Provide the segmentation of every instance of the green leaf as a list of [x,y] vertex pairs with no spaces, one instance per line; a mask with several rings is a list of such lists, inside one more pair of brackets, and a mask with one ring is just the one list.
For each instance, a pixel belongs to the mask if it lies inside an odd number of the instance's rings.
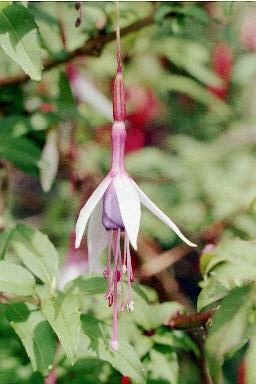
[[132,346],[124,340],[119,340],[119,348],[117,352],[112,352],[110,346],[105,344],[102,339],[100,340],[99,357],[103,360],[108,361],[111,365],[125,376],[131,377],[133,383],[140,384],[145,384],[145,370],[134,347]]
[[217,279],[213,278],[212,278],[203,283],[201,283],[201,287],[203,287],[198,297],[197,306],[198,310],[200,311],[204,308],[216,302],[224,297],[229,293],[229,289],[221,284]]
[[[182,311],[183,309],[182,305],[174,302],[167,302],[159,304],[153,304],[149,305],[141,295],[134,291],[133,294],[134,305],[135,309],[129,316],[131,316],[137,324],[147,330],[151,330],[156,328],[159,326],[163,325],[175,314],[179,311]],[[154,313],[154,316],[151,314]]]
[[37,363],[37,361],[34,349],[34,331],[37,325],[41,322],[45,320],[42,315],[39,311],[33,311],[35,312],[31,312],[29,317],[28,317],[26,321],[22,322],[15,322],[11,321],[10,323],[12,327],[15,331],[21,340],[24,347],[31,362],[34,371],[38,370]]
[[86,336],[88,336],[91,342],[91,343],[90,347],[99,354],[99,343],[101,339],[106,341],[106,332],[104,328],[104,323],[93,316],[89,314],[82,314],[80,318],[81,319],[82,329]]
[[30,314],[29,310],[25,303],[19,302],[18,303],[14,303],[7,305],[7,307],[5,313],[6,316],[9,321],[18,322],[22,322],[26,321]]
[[163,354],[156,350],[152,349],[149,354],[150,360],[147,365],[147,368],[149,372],[150,378],[154,380],[158,380],[160,379],[167,380],[168,383],[177,384],[178,382],[178,362],[176,353]]
[[76,359],[79,340],[80,331],[81,327],[80,320],[80,306],[79,297],[70,293],[70,294],[65,297],[58,309],[58,311],[56,314],[56,298],[51,296],[48,290],[44,287],[38,287],[37,292],[40,298],[41,302],[41,306],[42,312],[45,317],[48,321],[58,337],[68,358],[69,358],[72,364],[74,363]]
[[56,277],[58,269],[58,255],[56,250],[52,243],[49,240],[47,236],[43,234],[39,231],[31,228],[22,224],[18,224],[16,227],[15,233],[13,237],[12,246],[15,252],[22,261],[33,273],[53,290],[55,289],[56,281]]
[[228,106],[223,102],[218,99],[213,95],[204,87],[192,79],[179,75],[169,75],[165,80],[164,87],[170,90],[187,94],[187,95],[201,103],[205,105],[210,106],[215,113],[226,118],[230,115],[230,110]]
[[11,137],[8,135],[0,135],[0,157],[8,160],[14,164],[18,168],[24,171],[33,175],[37,175],[38,164],[40,157],[40,149],[30,140],[24,137]]
[[62,117],[66,119],[69,118],[74,118],[74,115],[78,115],[77,114],[76,104],[66,75],[64,72],[61,72],[59,78],[58,87],[59,85],[59,93],[57,101],[57,107],[58,111]]
[[80,276],[71,282],[70,282],[65,289],[64,293],[60,292],[57,297],[55,306],[56,312],[56,316],[58,315],[59,309],[64,301],[66,296],[73,293],[78,293],[78,290],[82,296],[87,295],[91,296],[92,295],[105,293],[107,288],[106,281],[103,277],[88,277]]
[[222,367],[226,356],[233,353],[246,343],[248,339],[249,311],[251,310],[253,303],[253,296],[255,292],[251,286],[246,286],[248,287],[235,288],[228,296],[224,298],[219,309],[213,318],[213,324],[209,331],[205,346],[207,360],[210,373],[215,384],[222,384],[223,380]]
[[183,308],[181,304],[174,302],[163,302],[165,303],[151,305],[150,307],[154,314],[154,316],[152,316],[151,328],[153,329],[166,324],[170,318],[174,316],[178,312],[182,312]]
[[135,348],[128,343],[126,338],[122,337],[119,338],[119,350],[116,352],[112,352],[110,344],[109,332],[110,330],[106,323],[97,319],[93,315],[83,314],[81,317],[82,329],[84,333],[91,341],[90,347],[95,351],[100,359],[107,361],[116,369],[124,375],[129,377],[134,380],[133,383],[143,384],[145,381],[144,374],[144,370]]
[[35,280],[31,273],[19,265],[18,265],[4,261],[0,261],[0,291],[9,294],[13,294],[21,296],[33,295],[35,286]]
[[28,117],[24,117],[23,115],[13,114],[10,116],[8,116],[0,119],[0,127],[1,125],[0,133],[0,137],[4,139],[4,138],[7,134],[9,137],[16,138],[21,136],[29,132],[32,128]]
[[52,329],[47,321],[42,321],[35,327],[34,332],[33,340],[35,359],[36,357],[37,369],[41,372],[46,373],[51,370],[52,366],[55,356],[57,343],[56,341],[56,337]]
[[1,1],[0,6],[0,11],[1,11],[6,7],[10,5],[11,5],[12,1]]
[[246,372],[245,375],[245,383],[243,384],[255,384],[256,382],[256,367],[255,363],[256,355],[256,330],[255,326],[253,327],[252,328],[252,333],[251,331],[249,346],[246,354],[245,367]]
[[3,259],[7,250],[9,243],[11,239],[12,235],[14,231],[14,229],[10,229],[5,231],[0,234],[0,259]]
[[41,81],[41,72],[42,68],[41,61],[41,53],[38,36],[38,30],[33,18],[28,9],[17,3],[16,3],[0,9],[0,45],[7,55],[19,65],[20,65],[25,72],[34,80]]
[[107,287],[106,280],[102,277],[97,277],[99,276],[93,277],[86,277],[80,276],[71,282],[68,286],[67,290],[70,291],[76,288],[80,290],[83,295],[88,295],[101,294],[105,292]]
[[256,241],[245,241],[238,239],[229,239],[220,243],[212,252],[208,252],[206,255],[202,255],[202,259],[200,263],[201,271],[204,276],[204,279],[201,283],[202,290],[198,298],[198,307],[200,310],[205,307],[224,297],[233,288],[245,285],[256,280],[256,258],[255,260],[256,245]]
[[176,330],[172,331],[169,329],[164,329],[167,327],[163,327],[158,330],[157,331],[151,338],[155,343],[160,344],[167,345],[171,347],[176,350],[183,350],[187,352],[191,352],[191,351],[195,354],[196,358],[200,356],[200,352],[197,345],[194,342],[184,331]]

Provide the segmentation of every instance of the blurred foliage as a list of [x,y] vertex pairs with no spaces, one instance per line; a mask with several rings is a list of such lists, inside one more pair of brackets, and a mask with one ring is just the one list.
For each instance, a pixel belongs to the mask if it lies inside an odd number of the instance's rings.
[[[71,62],[80,77],[81,88],[77,94],[73,81],[72,69],[64,64],[75,50],[104,38],[115,30],[116,8],[113,2],[89,2],[82,3],[80,28],[74,26],[79,13],[72,2],[1,2],[0,9],[0,230],[0,380],[1,384],[42,384],[45,377],[55,366],[59,383],[124,383],[122,377],[129,377],[133,383],[164,384],[202,384],[202,362],[205,357],[214,384],[255,384],[255,303],[256,163],[255,109],[256,53],[255,3],[244,2],[120,2],[121,27],[125,27],[152,15],[152,23],[122,37],[122,50],[127,97],[127,169],[148,195],[199,244],[198,251],[186,251],[186,257],[168,269],[169,279],[180,285],[186,300],[182,300],[159,280],[162,274],[144,281],[147,285],[134,285],[135,313],[120,316],[119,330],[121,345],[118,355],[109,351],[110,313],[104,303],[105,282],[101,277],[78,277],[60,292],[58,282],[71,252],[73,227],[78,210],[110,168],[110,114],[102,112],[111,107],[111,88],[115,67],[115,44],[111,42],[84,55],[75,54]],[[149,246],[156,253],[180,246],[178,238],[146,211],[142,214],[141,250],[138,257],[134,257],[137,268],[150,258]],[[214,311],[214,316],[206,325],[202,346],[191,331],[175,330],[167,326],[168,320],[179,312],[187,312],[183,302],[197,302],[198,311]],[[246,381],[241,379],[243,370],[246,374]],[[24,73],[30,78],[20,81]]]

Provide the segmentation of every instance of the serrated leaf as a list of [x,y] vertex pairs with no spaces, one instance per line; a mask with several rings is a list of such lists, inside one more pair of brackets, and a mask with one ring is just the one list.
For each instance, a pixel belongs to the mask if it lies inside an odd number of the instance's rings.
[[176,353],[163,354],[156,350],[152,349],[149,354],[150,360],[147,365],[147,370],[148,368],[150,378],[156,380],[167,380],[168,383],[177,384],[178,382],[178,362]]
[[153,289],[147,286],[136,283],[134,283],[133,286],[132,285],[134,291],[143,299],[147,302],[151,303],[155,303],[159,301],[158,300],[157,292]]
[[52,366],[55,356],[57,343],[56,342],[56,337],[52,329],[47,321],[42,321],[35,327],[34,331],[33,340],[34,352],[36,360],[37,368],[40,372],[46,373],[51,370]]
[[34,330],[39,323],[45,320],[42,315],[39,311],[33,311],[35,312],[31,312],[29,317],[28,317],[26,321],[22,322],[12,322],[10,323],[12,327],[20,338],[25,349],[31,362],[33,370],[36,371],[37,369],[37,362],[34,350],[34,344],[33,340],[34,334]]
[[201,263],[201,270],[204,275],[204,279],[200,284],[203,289],[202,290],[198,298],[198,309],[201,309],[224,297],[231,289],[245,285],[256,280],[256,263],[255,259],[256,245],[256,241],[245,241],[238,239],[231,239],[221,242],[212,252],[208,252],[206,256],[203,255],[203,260]]
[[210,373],[215,384],[222,384],[223,382],[222,366],[226,355],[232,353],[237,350],[247,342],[248,338],[248,331],[249,311],[251,310],[253,303],[253,289],[250,285],[246,287],[236,288],[227,296],[223,300],[220,308],[212,319],[213,323],[208,335],[205,346],[207,360]]
[[24,268],[18,265],[4,261],[0,261],[0,291],[9,294],[13,294],[23,296],[33,295],[35,286],[35,280],[31,273]]
[[112,352],[110,342],[109,332],[110,330],[107,324],[91,315],[85,314],[81,316],[82,329],[85,335],[90,338],[90,346],[97,354],[100,359],[107,361],[116,369],[124,375],[130,377],[134,383],[143,384],[145,381],[145,373],[135,348],[128,343],[126,338],[120,337],[119,340],[119,348],[117,352]]
[[224,286],[217,280],[213,278],[210,278],[212,279],[206,281],[205,285],[201,291],[198,297],[197,305],[197,309],[200,311],[204,308],[216,302],[224,297],[228,294],[229,290],[228,288]]
[[12,246],[15,252],[25,265],[29,269],[40,279],[49,286],[52,291],[55,288],[57,271],[58,271],[58,255],[56,250],[52,243],[49,240],[47,236],[43,234],[39,231],[32,228],[19,223],[16,227],[15,233],[12,240]]
[[145,384],[145,370],[134,347],[132,346],[124,340],[119,340],[119,348],[117,352],[112,352],[110,346],[105,344],[101,338],[100,342],[99,353],[99,357],[103,360],[108,361],[111,365],[125,376],[131,377],[133,383],[140,384]]
[[9,321],[18,322],[22,322],[26,321],[30,314],[30,312],[28,308],[25,303],[19,302],[18,303],[14,303],[7,305],[7,307],[5,313],[6,316]]
[[0,9],[0,44],[5,53],[13,60],[34,80],[41,81],[41,53],[38,35],[38,30],[33,18],[28,9],[21,5],[16,3]]
[[[134,307],[135,309],[130,315],[138,325],[142,327],[146,330],[151,330],[156,328],[159,326],[163,325],[175,314],[179,311],[182,311],[183,309],[182,305],[174,302],[167,302],[159,304],[153,304],[149,305],[140,294],[136,292],[133,293]],[[154,313],[154,316],[151,314]]]
[[46,287],[38,287],[37,291],[41,301],[41,306],[42,312],[45,317],[48,321],[58,337],[60,341],[67,356],[73,365],[74,361],[75,362],[77,354],[77,349],[78,347],[80,330],[81,326],[80,321],[80,306],[79,297],[70,293],[70,294],[65,297],[61,304],[58,308],[58,313],[56,310],[56,298],[52,297]]
[[69,291],[74,289],[77,288],[80,290],[83,295],[89,295],[100,294],[105,292],[107,287],[106,280],[102,277],[97,276],[93,277],[86,277],[80,276],[71,282],[68,286],[67,290]]
[[98,353],[99,351],[99,343],[102,338],[102,340],[106,339],[106,333],[104,329],[104,323],[93,316],[89,314],[82,314],[80,320],[81,318],[82,329],[85,335],[89,337],[91,343],[90,347],[95,351]]

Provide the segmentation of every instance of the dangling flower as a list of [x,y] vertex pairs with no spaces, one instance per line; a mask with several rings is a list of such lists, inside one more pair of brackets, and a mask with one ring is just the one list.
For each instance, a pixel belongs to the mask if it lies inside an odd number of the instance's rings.
[[[141,203],[164,223],[168,226],[186,243],[190,246],[196,246],[184,236],[174,222],[163,213],[143,192],[126,172],[124,162],[124,155],[126,134],[125,127],[125,97],[120,54],[120,43],[119,28],[117,28],[117,41],[118,45],[117,56],[118,65],[113,90],[113,112],[114,122],[112,128],[112,163],[110,171],[90,197],[80,212],[76,226],[76,247],[79,247],[87,225],[88,256],[89,270],[94,272],[98,270],[99,257],[103,250],[108,247],[107,263],[104,275],[108,283],[106,298],[108,305],[113,307],[113,329],[111,346],[113,350],[118,350],[117,318],[119,310],[133,311],[134,305],[132,299],[131,284],[133,280],[133,275],[130,250],[130,243],[136,251],[141,214]],[[126,279],[128,288],[126,293],[121,284],[121,301],[119,306],[118,299],[118,284]]]

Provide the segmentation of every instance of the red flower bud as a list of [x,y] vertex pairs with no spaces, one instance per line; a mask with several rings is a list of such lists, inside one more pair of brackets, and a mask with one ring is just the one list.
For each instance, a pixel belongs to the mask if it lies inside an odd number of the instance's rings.
[[129,377],[125,376],[123,376],[121,380],[121,384],[132,384],[132,383]]
[[246,376],[246,370],[245,361],[242,361],[238,369],[237,378],[238,384],[245,384],[246,380],[245,382]]
[[223,100],[227,99],[228,93],[229,85],[232,69],[232,52],[229,46],[226,43],[222,42],[217,44],[215,48],[213,53],[212,64],[214,72],[222,79],[223,83],[220,87],[209,87],[209,90],[219,98]]

